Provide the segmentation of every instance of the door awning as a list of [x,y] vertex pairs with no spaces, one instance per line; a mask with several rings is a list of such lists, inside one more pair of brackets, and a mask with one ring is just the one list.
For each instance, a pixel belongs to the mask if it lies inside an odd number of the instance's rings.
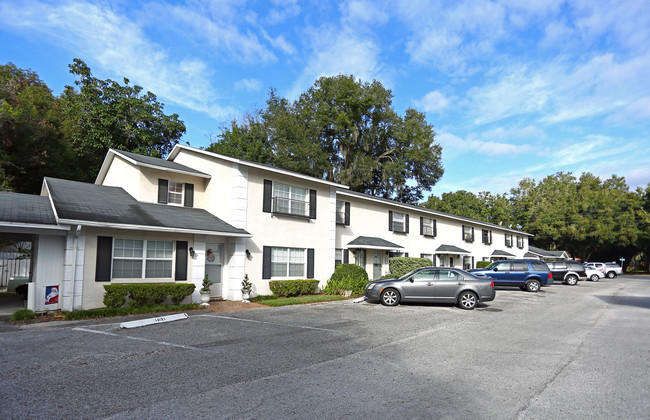
[[496,250],[490,255],[493,257],[515,257],[515,255],[501,250]]
[[376,237],[360,236],[348,243],[347,247],[350,249],[366,249],[389,250],[394,250],[403,249],[403,247],[386,240]]
[[470,252],[462,249],[458,247],[451,245],[441,245],[436,251],[437,254],[451,254],[455,255],[462,254],[470,254]]

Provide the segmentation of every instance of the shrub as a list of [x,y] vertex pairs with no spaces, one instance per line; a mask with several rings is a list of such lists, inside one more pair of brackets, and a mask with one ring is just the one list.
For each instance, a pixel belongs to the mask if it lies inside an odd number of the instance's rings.
[[106,291],[103,301],[104,305],[109,308],[121,308],[128,301],[128,305],[132,307],[138,307],[155,304],[161,304],[169,296],[172,302],[177,305],[181,302],[194,291],[196,285],[189,283],[182,283],[178,284],[172,283],[156,283],[152,284],[112,284],[103,286]]
[[12,321],[16,321],[29,320],[35,318],[35,313],[31,310],[27,309],[23,309],[15,312],[11,315],[11,319]]
[[431,260],[424,258],[395,257],[394,257],[389,259],[389,263],[390,271],[392,277],[399,277],[415,269],[423,267],[429,267],[433,265]]
[[363,294],[365,286],[368,282],[368,276],[366,271],[361,267],[354,264],[340,264],[336,266],[335,270],[324,289],[323,288],[324,293],[334,295],[340,295],[344,293],[344,291],[351,290],[353,295]]
[[484,268],[488,266],[491,262],[489,261],[477,261],[476,264],[476,268]]
[[312,294],[317,293],[319,280],[295,280],[273,281],[269,282],[269,286],[273,294],[279,296],[284,296],[288,297],[302,295]]

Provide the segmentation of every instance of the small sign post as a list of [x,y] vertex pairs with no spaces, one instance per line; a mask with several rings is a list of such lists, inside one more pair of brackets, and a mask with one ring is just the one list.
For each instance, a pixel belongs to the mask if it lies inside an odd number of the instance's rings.
[[623,269],[624,262],[626,259],[622,257],[618,260],[621,262],[621,269]]

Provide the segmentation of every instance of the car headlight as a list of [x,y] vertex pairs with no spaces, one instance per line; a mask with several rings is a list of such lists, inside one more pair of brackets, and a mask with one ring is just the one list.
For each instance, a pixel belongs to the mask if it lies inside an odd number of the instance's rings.
[[366,285],[366,289],[369,290],[373,289],[375,285],[375,283],[369,283]]

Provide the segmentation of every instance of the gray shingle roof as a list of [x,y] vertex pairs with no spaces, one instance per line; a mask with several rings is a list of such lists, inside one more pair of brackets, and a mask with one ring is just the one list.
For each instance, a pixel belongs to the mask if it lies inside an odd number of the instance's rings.
[[34,224],[41,224],[56,225],[56,220],[48,197],[27,194],[23,194],[7,192],[0,192],[0,221],[4,222]]
[[435,251],[438,253],[449,253],[460,254],[464,253],[469,254],[469,252],[458,247],[451,245],[442,245]]
[[493,257],[496,256],[510,257],[514,257],[516,255],[500,250],[496,250],[490,255],[493,256]]
[[122,155],[137,162],[144,165],[158,167],[162,169],[186,173],[195,174],[202,177],[211,177],[207,174],[184,165],[175,162],[162,159],[119,150],[112,150],[117,154]]
[[112,187],[52,178],[45,178],[46,183],[59,219],[103,223],[107,224],[167,228],[192,231],[205,231],[219,233],[250,236],[244,229],[236,228],[202,209],[139,202],[120,187]]
[[362,248],[366,247],[386,249],[400,249],[404,247],[393,243],[383,239],[375,237],[359,236],[352,241],[348,243],[348,247],[353,248],[357,247]]

